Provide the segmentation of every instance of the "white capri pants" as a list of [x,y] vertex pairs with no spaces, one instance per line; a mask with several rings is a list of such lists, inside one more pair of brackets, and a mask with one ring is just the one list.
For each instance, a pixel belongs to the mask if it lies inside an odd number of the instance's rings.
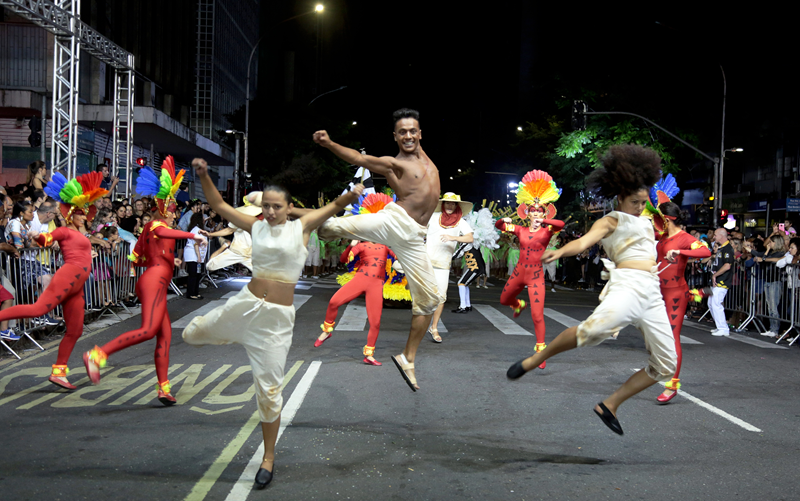
[[549,274],[550,279],[554,282],[555,281],[556,273],[556,263],[554,260],[553,262],[547,263],[543,263],[542,267],[545,273],[545,274]]
[[267,302],[253,295],[250,291],[249,286],[245,286],[237,295],[229,299],[225,304],[214,309],[206,315],[195,317],[183,331],[182,338],[190,345],[222,345],[235,343],[244,346],[250,360],[260,418],[262,422],[271,423],[280,417],[283,402],[281,390],[283,384],[285,363],[292,341],[293,329],[295,321],[295,306],[285,306]]
[[650,355],[646,372],[648,376],[657,381],[669,381],[673,376],[677,366],[677,357],[674,340],[668,318],[666,308],[660,289],[658,275],[654,273],[632,269],[615,269],[610,271],[610,278],[604,290],[601,303],[586,320],[579,324],[577,331],[577,347],[594,346],[599,344],[628,325],[635,325],[643,334],[647,350]]
[[412,299],[412,315],[431,315],[446,298],[438,289],[434,272],[424,241],[428,229],[413,220],[403,208],[393,202],[388,204],[378,213],[335,218],[331,218],[318,228],[318,236],[325,240],[333,240],[341,237],[385,244],[395,253],[407,278]]

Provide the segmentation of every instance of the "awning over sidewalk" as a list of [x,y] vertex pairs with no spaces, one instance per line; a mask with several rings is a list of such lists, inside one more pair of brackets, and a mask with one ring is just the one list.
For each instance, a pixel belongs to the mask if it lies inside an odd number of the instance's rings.
[[[134,110],[134,143],[146,150],[152,145],[156,151],[163,155],[172,155],[178,162],[189,162],[196,157],[205,158],[210,165],[234,165],[234,153],[223,146],[203,136],[154,107],[136,106]],[[108,134],[112,134],[113,110],[112,105],[80,105],[79,110],[79,124],[101,130]]]

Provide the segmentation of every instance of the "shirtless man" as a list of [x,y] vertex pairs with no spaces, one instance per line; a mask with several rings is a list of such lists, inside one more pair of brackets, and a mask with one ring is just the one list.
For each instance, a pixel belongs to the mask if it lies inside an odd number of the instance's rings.
[[319,228],[318,233],[321,239],[330,240],[342,237],[380,243],[388,246],[397,256],[407,278],[412,298],[412,318],[411,329],[404,351],[392,359],[413,392],[420,388],[416,383],[414,364],[417,349],[426,331],[433,313],[445,299],[438,291],[432,265],[428,256],[424,242],[428,222],[438,203],[440,191],[439,173],[436,167],[420,146],[421,134],[418,111],[403,108],[394,113],[394,137],[400,151],[396,157],[377,157],[366,155],[333,142],[325,130],[314,132],[313,139],[316,143],[332,151],[335,155],[351,164],[365,167],[375,174],[385,176],[397,197],[396,203],[391,203],[378,213],[330,219]]

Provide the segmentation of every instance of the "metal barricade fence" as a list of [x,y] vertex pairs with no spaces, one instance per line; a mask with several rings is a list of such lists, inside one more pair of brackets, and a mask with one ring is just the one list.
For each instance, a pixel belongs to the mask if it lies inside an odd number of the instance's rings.
[[[774,262],[750,260],[745,261],[735,261],[732,268],[732,274],[723,305],[726,311],[734,314],[729,320],[737,319],[736,330],[743,330],[753,321],[760,333],[771,332],[775,334],[779,343],[791,332],[799,330],[800,314],[800,264],[790,264],[779,268]],[[695,268],[690,277],[689,267],[687,267],[687,280],[692,288],[713,287],[711,273],[705,268]],[[700,317],[700,321],[711,312],[707,311]],[[790,345],[797,340],[793,339]]]

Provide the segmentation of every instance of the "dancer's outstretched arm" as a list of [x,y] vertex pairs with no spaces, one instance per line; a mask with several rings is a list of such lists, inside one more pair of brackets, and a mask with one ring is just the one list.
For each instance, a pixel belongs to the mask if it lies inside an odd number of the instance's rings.
[[616,229],[617,223],[617,219],[606,216],[594,223],[591,229],[582,237],[567,244],[559,249],[545,251],[542,257],[542,263],[550,263],[562,257],[567,257],[576,255],[588,249],[610,234]]
[[364,185],[357,183],[352,190],[340,196],[334,201],[319,209],[313,210],[302,216],[300,219],[304,229],[305,239],[307,242],[308,235],[325,221],[339,212],[344,210],[346,206],[357,200],[359,196],[363,193]]
[[204,193],[210,206],[221,216],[238,227],[251,233],[252,225],[257,221],[256,217],[243,214],[235,209],[225,202],[208,174],[207,162],[203,159],[199,158],[195,158],[192,162],[196,175],[200,178]]
[[342,146],[332,141],[325,130],[321,130],[313,133],[313,138],[314,142],[328,149],[338,157],[353,165],[361,166],[371,171],[372,173],[385,176],[388,179],[402,177],[402,173],[404,166],[393,157],[386,156],[382,157],[377,157],[364,154],[356,150]]

